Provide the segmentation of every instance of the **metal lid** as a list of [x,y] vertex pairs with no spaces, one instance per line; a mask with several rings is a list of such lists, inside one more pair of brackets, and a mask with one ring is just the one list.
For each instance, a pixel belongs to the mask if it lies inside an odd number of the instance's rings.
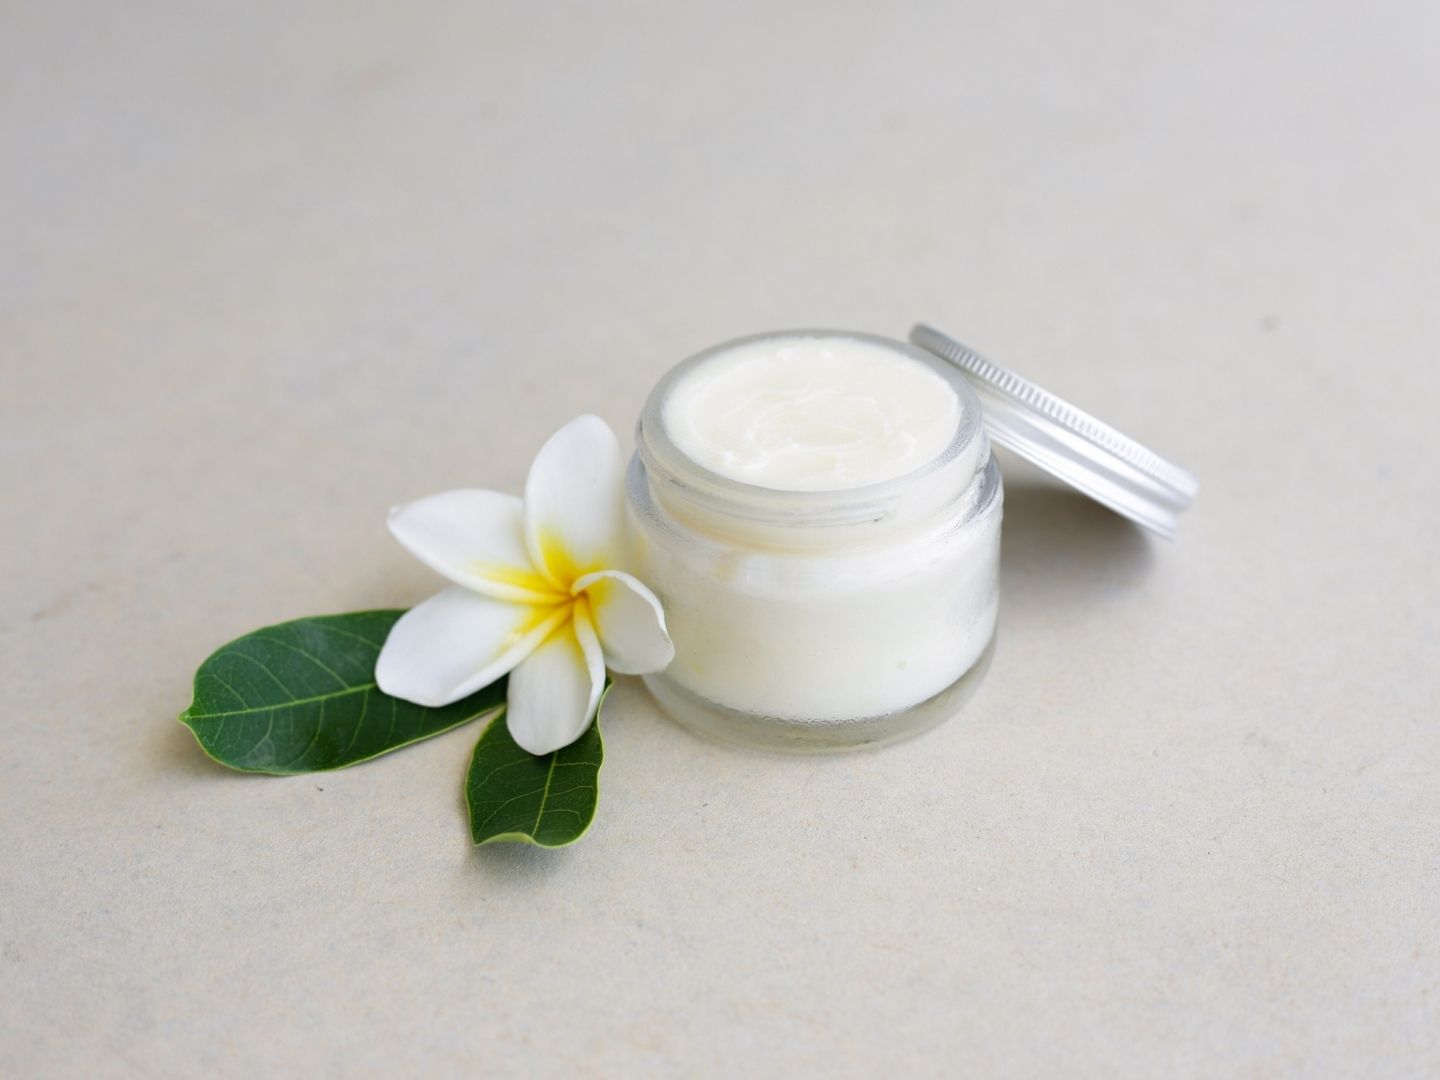
[[1017,453],[1106,506],[1166,538],[1175,536],[1178,514],[1191,504],[1199,488],[1194,475],[1020,376],[993,363],[931,327],[919,323],[911,330],[910,342],[953,363],[965,373],[982,401],[984,427],[993,441]]

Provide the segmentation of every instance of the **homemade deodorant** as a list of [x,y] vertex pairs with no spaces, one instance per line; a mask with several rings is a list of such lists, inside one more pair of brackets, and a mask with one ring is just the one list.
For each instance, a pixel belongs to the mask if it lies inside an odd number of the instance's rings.
[[899,738],[937,723],[958,705],[986,655],[995,627],[1002,490],[974,392],[953,365],[912,346],[865,334],[807,331],[761,335],[712,348],[679,364],[658,383],[642,413],[628,484],[635,570],[663,601],[677,656],[665,672],[645,679],[658,700],[678,720],[723,738],[778,749],[814,750],[873,744]]

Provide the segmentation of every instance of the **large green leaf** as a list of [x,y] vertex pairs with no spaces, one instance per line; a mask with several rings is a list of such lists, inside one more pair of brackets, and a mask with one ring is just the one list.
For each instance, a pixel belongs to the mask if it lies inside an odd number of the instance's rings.
[[201,665],[195,677],[193,702],[181,716],[209,757],[233,769],[277,775],[343,768],[454,728],[504,704],[506,688],[505,678],[458,702],[437,709],[419,706],[383,694],[375,685],[374,668],[382,644],[403,611],[389,610],[307,618],[255,631],[220,648]]
[[518,841],[551,848],[564,846],[579,840],[592,822],[598,799],[598,774],[604,757],[598,717],[575,743],[549,755],[533,756],[513,742],[503,714],[491,721],[476,745],[466,784],[466,795],[470,813],[472,837],[476,845],[502,841]]

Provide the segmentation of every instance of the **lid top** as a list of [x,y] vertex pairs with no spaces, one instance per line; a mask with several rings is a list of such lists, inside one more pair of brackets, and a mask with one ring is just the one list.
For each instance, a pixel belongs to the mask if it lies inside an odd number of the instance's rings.
[[1174,537],[1179,513],[1189,506],[1199,489],[1193,474],[1037,385],[979,355],[970,348],[921,323],[911,330],[910,341],[957,366],[970,380],[982,402],[985,429],[991,438],[1115,511],[1167,538]]

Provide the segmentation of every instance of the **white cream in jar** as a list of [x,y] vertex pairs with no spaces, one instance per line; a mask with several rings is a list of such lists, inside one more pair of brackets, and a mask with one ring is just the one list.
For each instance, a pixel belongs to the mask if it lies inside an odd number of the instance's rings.
[[763,335],[722,345],[683,362],[656,385],[642,415],[628,484],[635,570],[663,601],[677,654],[669,669],[646,680],[664,707],[683,722],[729,739],[777,748],[818,749],[888,741],[944,719],[985,654],[995,627],[1002,491],[973,390],[953,366],[912,346],[865,334],[809,331]]
[[836,490],[878,483],[911,472],[939,456],[953,438],[959,424],[959,398],[945,379],[890,347],[855,338],[804,336],[744,342],[722,351],[678,381],[665,402],[661,420],[677,448],[697,464],[736,481],[781,490]]

